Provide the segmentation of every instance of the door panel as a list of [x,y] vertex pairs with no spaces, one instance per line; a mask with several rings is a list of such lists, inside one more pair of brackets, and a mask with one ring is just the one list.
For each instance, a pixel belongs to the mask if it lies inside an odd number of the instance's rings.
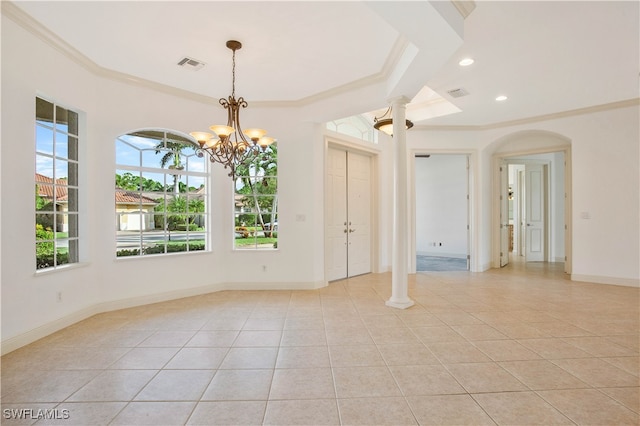
[[371,214],[370,203],[371,196],[370,157],[349,152],[347,156],[348,184],[347,190],[348,198],[348,268],[348,276],[360,275],[371,271],[370,234],[370,218]]
[[526,197],[525,208],[526,234],[525,238],[526,246],[526,261],[545,261],[545,176],[544,172],[545,168],[543,165],[531,165],[527,164],[525,167],[525,177]]
[[347,184],[347,173],[345,157],[345,152],[340,150],[330,148],[328,151],[327,164],[327,220],[328,245],[329,251],[327,258],[327,272],[329,281],[345,278],[347,277],[347,233],[345,232],[347,219],[347,196],[346,192]]
[[509,234],[508,199],[509,193],[508,170],[507,163],[503,162],[500,167],[500,266],[503,267],[509,263]]

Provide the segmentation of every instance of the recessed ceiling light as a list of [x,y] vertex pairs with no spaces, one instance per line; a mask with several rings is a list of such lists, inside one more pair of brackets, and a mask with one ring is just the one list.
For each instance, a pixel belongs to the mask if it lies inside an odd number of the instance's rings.
[[463,58],[459,63],[459,65],[464,67],[467,66],[468,66],[474,63],[474,60],[471,58]]
[[501,95],[497,97],[494,99],[497,101],[504,101],[508,99],[507,96],[503,95]]

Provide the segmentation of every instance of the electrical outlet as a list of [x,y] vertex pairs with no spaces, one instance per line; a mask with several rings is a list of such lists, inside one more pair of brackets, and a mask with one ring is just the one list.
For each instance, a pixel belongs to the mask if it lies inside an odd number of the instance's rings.
[[61,303],[62,301],[62,292],[58,291],[56,294],[56,299],[57,303]]
[[262,265],[262,271],[265,272],[267,271],[267,265]]

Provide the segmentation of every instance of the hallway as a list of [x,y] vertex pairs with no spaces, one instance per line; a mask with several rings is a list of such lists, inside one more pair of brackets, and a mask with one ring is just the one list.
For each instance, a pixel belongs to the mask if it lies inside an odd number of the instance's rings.
[[[97,315],[2,357],[2,409],[56,409],[70,419],[41,421],[37,424],[417,424],[638,424],[639,398],[638,289],[568,281],[561,264],[516,263],[482,273],[456,272],[429,272],[410,276],[410,296],[417,304],[406,310],[394,310],[383,305],[390,294],[390,274],[371,274],[336,282],[318,291],[226,291]],[[36,421],[2,419],[4,424],[31,424]]]

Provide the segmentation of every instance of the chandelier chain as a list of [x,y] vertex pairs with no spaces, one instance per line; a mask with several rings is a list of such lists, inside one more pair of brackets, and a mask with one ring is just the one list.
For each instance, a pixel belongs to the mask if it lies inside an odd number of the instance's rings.
[[235,98],[235,63],[236,65],[235,58],[236,50],[234,49],[233,48],[232,61],[232,98],[236,99]]

